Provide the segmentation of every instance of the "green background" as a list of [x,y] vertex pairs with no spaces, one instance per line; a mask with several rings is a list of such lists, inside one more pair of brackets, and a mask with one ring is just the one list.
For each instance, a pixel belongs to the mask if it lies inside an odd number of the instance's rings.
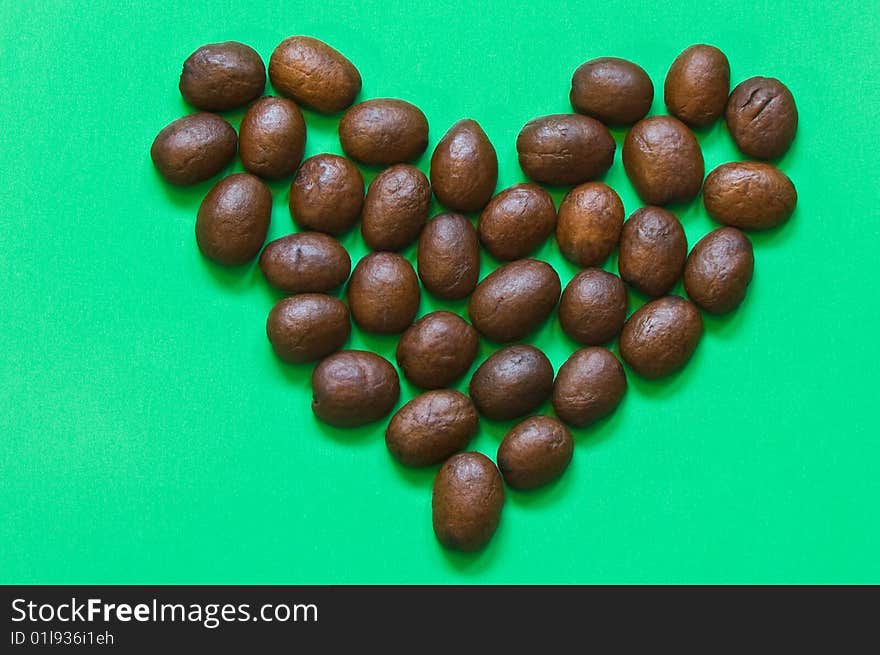
[[[0,583],[728,582],[880,582],[880,436],[877,429],[878,306],[876,273],[878,237],[878,3],[526,3],[304,2],[27,3],[4,0],[0,30],[2,149],[0,153],[0,256],[3,266],[0,344]],[[791,88],[799,105],[800,127],[794,146],[779,164],[799,188],[799,208],[785,227],[755,237],[756,273],[745,303],[731,317],[706,319],[706,333],[690,366],[672,379],[649,383],[629,374],[630,390],[613,418],[577,433],[574,461],[561,481],[537,493],[509,493],[499,532],[486,550],[471,557],[444,552],[433,538],[430,510],[432,471],[409,471],[392,462],[383,441],[384,422],[351,432],[317,424],[310,411],[309,366],[284,366],[274,358],[264,333],[265,316],[278,296],[268,289],[255,265],[227,271],[201,258],[193,236],[194,215],[211,182],[184,190],[169,187],[156,175],[147,153],[158,129],[188,111],[176,88],[181,62],[199,44],[232,39],[249,43],[267,59],[277,42],[291,34],[311,34],[339,48],[361,69],[363,98],[393,96],[421,106],[432,125],[429,149],[417,164],[426,171],[433,146],[455,120],[468,116],[480,121],[499,152],[499,189],[522,180],[513,145],[519,129],[532,116],[568,111],[569,78],[577,64],[603,54],[631,58],[648,70],[657,88],[652,113],[663,113],[662,82],[672,58],[693,42],[715,43],[729,56],[734,84],[754,75],[777,76]],[[305,113],[309,129],[306,155],[339,151],[335,118]],[[700,133],[707,169],[739,158],[722,124]],[[532,338],[559,367],[574,347],[553,320]],[[691,244],[713,227],[699,201],[677,209]],[[272,185],[275,201],[270,239],[292,232],[285,182]],[[619,148],[607,181],[620,193],[628,215],[640,205],[621,167]],[[509,424],[484,423],[472,447],[492,456]],[[350,344],[392,356],[396,339],[354,334]],[[536,255],[555,264],[564,284],[576,273],[549,241]],[[365,250],[357,230],[343,239],[356,260]],[[465,304],[441,304],[424,294],[420,312]]]

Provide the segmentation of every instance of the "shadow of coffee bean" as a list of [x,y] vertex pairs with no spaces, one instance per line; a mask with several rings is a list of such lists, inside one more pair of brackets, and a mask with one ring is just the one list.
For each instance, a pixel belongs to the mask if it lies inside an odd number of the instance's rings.
[[[311,393],[311,374],[318,362],[294,363],[286,362],[280,359],[275,353],[267,337],[265,337],[265,348],[266,357],[272,360],[274,370],[288,384],[305,391],[310,398]],[[262,333],[265,335],[265,328]]]
[[483,574],[490,569],[498,559],[499,555],[505,548],[505,521],[511,520],[505,517],[502,510],[502,516],[497,531],[485,547],[475,552],[461,552],[448,549],[441,545],[437,540],[432,538],[438,551],[441,552],[447,563],[455,569],[457,573],[476,576]]
[[[372,444],[375,439],[384,439],[384,431],[388,420],[388,416],[376,421],[362,426],[352,427],[336,427],[319,420],[315,416],[314,421],[314,427],[321,435],[348,446],[356,446],[365,447]],[[291,434],[308,434],[308,432],[298,430],[296,426],[291,426]]]
[[439,465],[417,468],[404,466],[399,462],[389,453],[387,453],[387,458],[396,474],[403,480],[410,485],[428,489],[432,488],[433,482],[439,468]]
[[623,416],[626,410],[628,391],[615,410],[609,415],[588,426],[582,427],[576,427],[568,426],[575,441],[575,458],[579,448],[590,449],[598,447],[608,440],[620,437],[620,428],[623,422]]
[[579,473],[576,463],[579,454],[575,452],[572,461],[560,477],[538,488],[529,490],[518,490],[505,486],[508,501],[528,510],[540,510],[558,502],[571,492]]
[[216,282],[222,285],[228,291],[234,291],[238,293],[242,293],[257,284],[266,284],[255,260],[239,266],[227,266],[218,264],[207,258],[195,247],[196,252],[203,265]]
[[682,388],[694,382],[693,379],[699,366],[702,348],[698,345],[691,359],[679,370],[667,376],[657,379],[644,378],[636,373],[624,363],[628,385],[628,393],[635,392],[649,398],[660,398],[674,395]]

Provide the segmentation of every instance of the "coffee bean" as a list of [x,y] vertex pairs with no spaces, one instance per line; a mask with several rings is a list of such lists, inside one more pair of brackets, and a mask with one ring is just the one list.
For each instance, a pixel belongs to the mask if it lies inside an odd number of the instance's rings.
[[560,421],[547,416],[533,416],[517,424],[506,434],[497,451],[498,466],[507,485],[515,489],[524,490],[533,489],[544,485],[560,477],[570,463],[573,454],[574,442],[571,433]]
[[482,335],[497,342],[509,342],[522,339],[546,321],[558,302],[561,290],[560,280],[555,270],[544,262],[531,259],[524,259],[510,263],[495,270],[478,285],[470,299],[468,310],[471,322]]
[[616,145],[608,129],[595,119],[577,114],[557,114],[534,119],[528,122],[519,133],[516,144],[520,166],[527,177],[538,183],[559,186],[571,186],[595,179],[605,174],[612,164]]
[[386,446],[393,456],[404,466],[421,467],[438,464],[465,447],[476,433],[478,426],[478,416],[469,398],[456,390],[443,389],[425,392],[409,401],[392,417],[385,434]]
[[319,154],[305,160],[298,170],[290,188],[289,208],[294,221],[300,227],[336,235],[342,234],[352,228],[360,216],[364,198],[364,180],[357,166],[346,158],[331,154]]
[[464,212],[473,212],[481,210],[490,199],[497,183],[498,171],[497,153],[485,133],[476,121],[466,118],[455,123],[443,137],[436,146],[431,159],[430,170],[431,185],[439,202],[452,210]]
[[266,328],[268,338],[277,356],[286,362],[298,363],[318,360],[341,348],[349,337],[351,328],[348,308],[340,301],[333,297],[317,293],[306,293],[283,298],[275,305],[269,314]]
[[419,307],[420,295],[418,279],[410,263],[403,257],[394,253],[381,252],[369,254],[360,260],[352,273],[347,292],[350,309],[355,322],[367,332],[386,334],[400,333],[412,324]]
[[514,345],[497,351],[484,361],[472,376],[469,387],[469,393],[479,412],[488,419],[501,421],[513,419],[527,414],[537,409],[549,398],[552,390],[554,373],[552,365],[544,353],[531,345]]
[[395,369],[387,360],[372,352],[353,350],[345,350],[331,355],[320,362],[314,369],[311,379],[313,394],[312,408],[315,415],[324,422],[339,427],[355,427],[373,422],[387,415],[398,401],[400,391],[399,380]]
[[270,222],[272,202],[272,195],[267,186],[256,177],[245,173],[231,175],[221,180],[211,189],[202,202],[198,212],[195,229],[198,247],[206,257],[218,263],[230,266],[241,265],[253,259],[259,252],[266,238]]
[[736,228],[724,227],[711,231],[696,244],[688,257],[684,275],[685,290],[692,301],[707,312],[715,314],[724,314],[738,307],[744,298],[754,270],[754,258],[752,245],[748,238]]
[[607,349],[600,347],[587,347],[579,350],[572,354],[559,369],[553,388],[552,403],[557,416],[563,421],[575,427],[585,427],[612,413],[620,403],[627,389],[626,375],[622,366],[615,356]]
[[241,107],[259,97],[264,91],[266,80],[266,72],[265,67],[258,53],[247,45],[232,41],[204,45],[191,54],[184,62],[179,84],[179,89],[184,99],[194,107],[207,111],[227,111]]
[[702,319],[698,310],[693,304],[678,296],[667,296],[648,303],[632,314],[625,324],[619,342],[620,353],[625,362],[638,374],[647,378],[659,378],[670,374],[682,368],[691,357],[697,346],[703,331]]
[[556,238],[560,251],[566,259],[581,267],[600,266],[618,244],[624,217],[624,207],[617,193],[609,186],[599,181],[580,185],[571,190],[563,199],[560,205],[556,230]]
[[652,103],[654,94],[653,84],[644,69],[627,60],[611,57],[603,57],[588,61],[577,68],[572,77],[570,96],[570,102],[575,111],[593,117],[608,125],[631,125],[644,117],[648,112]]
[[398,251],[409,245],[418,237],[428,218],[431,201],[431,188],[427,178],[421,171],[411,165],[401,164],[390,167],[379,174],[369,186],[364,203],[362,214],[362,235],[367,245],[373,250]]
[[773,228],[787,220],[794,210],[797,202],[797,193],[792,182],[782,171],[770,164],[759,162],[736,162],[720,165],[706,177],[703,199],[707,212],[714,219],[724,224],[746,230],[761,230]]
[[329,292],[343,284],[348,278],[351,268],[351,260],[345,248],[333,237],[317,232],[303,232],[283,237],[269,243],[264,250],[260,258],[259,265],[266,279],[273,287],[291,294],[312,292],[317,293]]
[[787,152],[796,134],[798,122],[798,114],[794,99],[789,89],[781,82],[775,78],[753,77],[742,82],[733,90],[728,101],[725,114],[728,129],[739,150],[748,156],[764,160],[777,159]]
[[626,319],[628,300],[626,289],[621,279],[613,274],[597,268],[589,268],[577,274],[566,287],[562,295],[559,308],[559,319],[561,327],[569,337],[584,345],[602,345],[618,336]]
[[715,122],[724,111],[727,102],[730,84],[730,67],[727,57],[717,48],[710,45],[698,44],[686,48],[674,61],[667,74],[664,87],[665,103],[670,114],[692,127],[706,127]]
[[267,179],[279,179],[293,175],[301,161],[306,141],[306,126],[299,108],[293,101],[281,98],[265,97],[252,104],[243,116],[240,127],[240,157],[246,170]]
[[435,311],[424,316],[410,326],[403,334],[398,343],[396,354],[398,366],[406,378],[416,386],[425,389],[435,389],[450,386],[465,374],[477,356],[479,345],[479,340],[476,330],[462,318],[448,311]]
[[459,214],[445,213],[437,216],[430,220],[422,232],[418,243],[418,273],[425,288],[436,297],[448,300],[456,300],[464,298],[472,293],[478,281],[480,269],[480,252],[477,234],[473,226],[467,218]]
[[556,211],[552,198],[542,187],[530,183],[514,185],[502,191],[493,198],[481,213],[478,224],[478,234],[483,245],[490,254],[501,261],[510,261],[528,256],[543,243],[552,232],[556,224]]
[[416,159],[425,151],[428,141],[428,123],[426,117],[416,106],[398,99],[375,99],[359,103],[346,112],[339,123],[339,135],[341,146],[347,155],[358,162],[369,165],[387,165],[410,162]]
[[687,239],[681,224],[674,214],[660,207],[648,206],[636,210],[623,225],[618,258],[618,267],[621,278],[630,285],[642,293],[650,297],[657,297],[667,294],[681,277],[687,255]]
[[360,91],[362,84],[361,76],[355,66],[342,54],[324,42],[307,36],[292,36],[281,42],[271,54],[268,71],[273,87],[281,94],[291,98],[301,105],[321,113],[330,114],[340,112],[351,105]]
[[229,165],[235,156],[238,141],[234,128],[219,116],[207,113],[197,113],[177,119],[162,129],[156,137],[151,148],[151,158],[157,170],[167,182],[181,186],[193,185],[211,178]]
[[485,546],[493,536],[498,526],[505,497],[502,480],[497,468],[486,456],[475,452],[455,454],[447,460],[437,474],[433,488],[432,508],[434,532],[438,540],[444,547],[465,552],[475,551]]

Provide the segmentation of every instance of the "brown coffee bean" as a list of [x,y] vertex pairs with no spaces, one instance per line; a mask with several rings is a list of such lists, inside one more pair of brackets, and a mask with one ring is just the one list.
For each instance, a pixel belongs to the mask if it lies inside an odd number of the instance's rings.
[[368,332],[387,334],[402,332],[411,325],[419,308],[420,294],[418,279],[410,263],[403,257],[394,253],[380,252],[369,254],[360,260],[352,273],[347,292],[350,309],[355,322],[363,329]]
[[691,127],[705,127],[715,122],[724,111],[727,101],[730,83],[730,67],[727,57],[717,48],[710,45],[699,44],[688,47],[676,57],[667,74],[664,87],[665,103],[670,113]]
[[475,120],[465,119],[457,122],[450,128],[436,146],[431,159],[430,168],[431,186],[439,202],[452,210],[464,212],[473,212],[481,210],[491,198],[497,182],[498,172],[497,153],[485,133]]
[[375,99],[359,103],[346,112],[339,123],[339,137],[342,148],[347,155],[358,162],[369,165],[388,165],[413,161],[425,151],[428,141],[428,123],[426,117],[416,106],[398,99]]
[[645,304],[631,315],[625,324],[619,342],[620,353],[625,362],[638,374],[647,378],[658,378],[672,373],[683,367],[691,357],[697,346],[703,331],[702,319],[698,309],[691,303],[678,296],[667,296]]
[[243,117],[240,126],[240,158],[246,170],[267,179],[278,179],[293,175],[302,160],[306,139],[306,126],[299,108],[292,100],[265,96],[250,106]]
[[560,421],[547,416],[533,416],[517,424],[506,434],[497,451],[498,466],[507,485],[515,489],[524,490],[533,489],[544,485],[560,477],[570,463],[573,454],[574,442],[571,433]]
[[351,328],[348,308],[339,300],[323,294],[315,293],[306,293],[283,298],[275,305],[269,314],[266,328],[268,338],[277,356],[286,362],[299,363],[318,360],[342,348],[349,336]]
[[514,345],[497,351],[484,361],[472,376],[469,387],[469,393],[479,412],[488,419],[501,421],[513,419],[533,412],[549,398],[553,387],[554,370],[551,363],[544,353],[531,345]]
[[781,82],[775,78],[753,77],[742,82],[733,90],[727,103],[725,115],[728,129],[739,150],[748,156],[760,159],[777,159],[787,152],[796,134],[798,122],[798,114],[794,99],[789,89]]
[[714,230],[701,239],[695,246],[688,257],[684,275],[685,290],[692,301],[707,312],[715,314],[724,314],[738,307],[744,298],[754,270],[754,258],[752,245],[748,238],[735,227],[723,227]]
[[472,293],[478,281],[480,269],[480,250],[476,230],[467,218],[459,214],[445,213],[431,219],[421,233],[418,244],[418,273],[425,288],[439,299],[458,300],[466,297]]
[[642,293],[650,297],[657,297],[667,294],[681,277],[687,255],[687,239],[681,224],[674,214],[660,207],[648,206],[636,210],[623,225],[618,258],[618,267],[621,278],[630,285]]
[[253,259],[259,252],[266,238],[270,222],[272,202],[271,192],[265,184],[252,175],[241,173],[231,175],[221,180],[211,189],[202,202],[198,212],[195,229],[198,247],[206,257],[220,264],[231,266],[243,264]]
[[600,266],[618,244],[624,217],[624,207],[617,193],[609,186],[601,182],[593,182],[580,185],[571,190],[563,199],[559,208],[556,231],[556,238],[560,251],[566,259],[581,267]]
[[311,383],[313,392],[312,409],[315,415],[324,422],[339,427],[354,427],[373,422],[387,415],[399,400],[400,388],[397,373],[389,361],[372,352],[353,350],[345,350],[331,355],[320,362],[312,372]]
[[421,171],[411,165],[401,164],[391,167],[381,172],[370,184],[365,199],[362,214],[362,235],[367,245],[373,250],[398,251],[409,245],[418,237],[428,218],[431,201],[431,188],[427,178]]
[[292,36],[281,42],[271,54],[268,71],[273,87],[280,93],[293,99],[301,105],[321,113],[330,114],[340,112],[352,104],[361,89],[362,81],[357,68],[342,54],[324,42],[307,36]]
[[620,403],[627,389],[626,375],[620,361],[608,350],[601,347],[589,347],[578,350],[569,357],[559,370],[553,388],[552,403],[557,416],[563,421],[575,427],[585,427],[611,414]]
[[478,285],[471,297],[468,308],[471,323],[485,337],[498,342],[509,342],[522,339],[546,321],[558,302],[561,290],[560,280],[555,270],[544,262],[531,259],[524,259],[510,263],[495,270]]
[[393,456],[404,466],[421,467],[438,464],[465,447],[476,433],[478,426],[478,416],[469,398],[456,390],[443,389],[425,392],[408,402],[392,417],[385,434],[386,446]]
[[227,122],[218,116],[207,113],[197,113],[175,120],[160,131],[151,146],[151,158],[157,170],[167,182],[181,186],[189,186],[209,179],[228,166],[235,156],[238,141],[234,128]]
[[336,235],[342,234],[352,228],[360,216],[364,198],[364,180],[357,166],[346,158],[331,154],[319,154],[305,160],[298,170],[290,188],[289,208],[294,221],[300,227]]
[[342,285],[348,278],[351,268],[351,260],[345,248],[334,238],[325,234],[316,232],[303,232],[286,236],[269,243],[264,250],[259,261],[259,265],[267,281],[274,287],[291,294],[304,293],[326,293]]
[[622,157],[625,170],[637,193],[645,203],[655,205],[687,202],[696,197],[702,184],[704,172],[704,159],[699,145],[693,134],[683,122],[668,116],[655,116],[644,119],[632,127],[625,138]]
[[572,77],[570,96],[570,102],[575,111],[593,117],[608,125],[631,125],[644,117],[648,112],[652,103],[654,94],[653,84],[645,71],[639,66],[627,60],[611,57],[603,57],[588,61],[577,68]]
[[479,346],[479,339],[476,330],[462,318],[448,311],[435,311],[424,316],[414,323],[404,332],[399,341],[396,352],[397,363],[404,376],[417,387],[424,389],[436,389],[452,385],[467,372],[477,355]]
[[258,53],[247,45],[232,41],[205,45],[199,48],[185,60],[179,82],[179,89],[184,99],[196,108],[207,111],[227,111],[241,107],[259,97],[264,91],[266,80],[266,72],[265,67]]
[[626,289],[621,279],[613,274],[597,268],[588,268],[575,276],[566,287],[561,298],[559,310],[559,321],[564,332],[575,341],[585,345],[602,345],[618,336],[626,319],[628,300]]
[[794,211],[797,201],[797,192],[792,182],[781,170],[770,164],[759,162],[734,162],[719,166],[707,176],[703,196],[704,205],[709,215],[720,223],[747,230],[761,230],[773,228],[786,221]]
[[486,545],[494,534],[498,526],[505,497],[502,480],[497,468],[486,456],[474,451],[451,456],[439,470],[434,482],[432,503],[433,527],[438,541],[446,548],[467,552],[478,550]]
[[612,164],[616,145],[608,129],[595,119],[577,114],[559,114],[533,119],[524,126],[518,136],[516,144],[520,166],[527,177],[539,183],[558,186],[571,186],[595,179],[605,174]]
[[515,185],[500,192],[489,203],[481,213],[478,224],[478,234],[483,245],[490,254],[501,261],[510,261],[528,256],[543,243],[553,231],[556,224],[556,210],[551,196],[541,187],[535,184],[528,183]]

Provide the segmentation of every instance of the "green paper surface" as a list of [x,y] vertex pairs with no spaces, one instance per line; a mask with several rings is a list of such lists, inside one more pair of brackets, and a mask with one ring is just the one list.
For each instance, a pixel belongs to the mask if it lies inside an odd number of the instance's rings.
[[[209,2],[122,3],[94,2],[6,2],[0,21],[2,152],[0,156],[0,256],[3,266],[0,331],[0,583],[147,583],[880,582],[880,432],[877,427],[878,305],[876,278],[878,223],[878,3],[748,2],[617,3]],[[669,379],[649,383],[629,372],[629,391],[615,415],[595,427],[577,431],[573,464],[556,484],[534,493],[509,492],[499,531],[484,552],[467,556],[443,551],[431,533],[432,469],[412,471],[395,464],[384,447],[384,422],[351,431],[318,424],[310,410],[309,366],[285,366],[274,357],[265,335],[265,317],[280,295],[269,290],[255,264],[229,271],[201,258],[192,232],[199,202],[215,180],[185,190],[162,182],[149,160],[150,143],[162,126],[190,111],[176,89],[182,61],[201,44],[234,39],[250,44],[267,60],[277,42],[295,33],[329,41],[357,64],[364,81],[361,98],[399,97],[419,105],[431,123],[430,147],[417,163],[426,172],[433,147],[452,123],[465,116],[478,120],[499,152],[499,189],[523,180],[513,144],[522,124],[535,116],[568,111],[569,76],[581,62],[603,55],[630,58],[645,68],[656,86],[652,114],[663,114],[662,81],[674,57],[691,43],[714,43],[730,57],[733,84],[755,75],[778,77],[792,89],[801,116],[797,139],[779,165],[797,185],[800,203],[790,222],[777,230],[753,236],[757,269],[744,304],[727,318],[705,318],[705,336],[686,370]],[[740,158],[722,122],[698,133],[708,170]],[[340,151],[334,118],[307,112],[307,155]],[[553,318],[531,338],[558,368],[575,348]],[[641,205],[619,162],[624,130],[614,131],[619,148],[606,181],[620,193],[628,215]],[[287,181],[271,184],[275,200],[270,239],[292,232]],[[691,245],[714,226],[698,201],[677,209]],[[510,423],[484,422],[471,447],[492,456]],[[349,345],[393,357],[396,340],[355,331]],[[559,256],[552,238],[535,255],[555,265],[565,285],[577,270]],[[466,303],[442,303],[423,293],[420,315],[441,307],[465,314]],[[357,229],[342,239],[355,261],[366,251]],[[416,391],[404,380],[401,404]],[[483,277],[497,264],[484,255]],[[484,341],[477,364],[494,349]],[[632,293],[632,310],[645,300]]]

